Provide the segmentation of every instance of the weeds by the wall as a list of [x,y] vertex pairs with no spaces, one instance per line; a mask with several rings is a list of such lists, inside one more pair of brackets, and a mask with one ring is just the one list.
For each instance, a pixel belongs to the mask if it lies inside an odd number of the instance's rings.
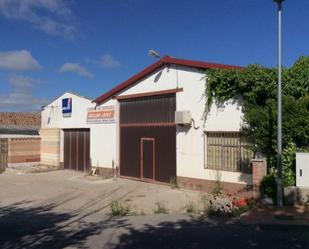
[[113,216],[123,216],[132,215],[133,213],[131,209],[131,206],[127,203],[118,201],[117,199],[110,204],[110,215]]
[[186,207],[186,213],[189,214],[196,214],[200,213],[199,210],[199,209],[192,201],[188,201],[190,202],[187,202]]
[[170,177],[169,183],[172,189],[173,188],[178,188],[177,179],[176,177]]
[[216,196],[221,196],[222,194],[223,188],[221,180],[221,175],[218,171],[216,177],[215,187],[213,191],[213,195]]
[[162,202],[157,202],[155,203],[154,214],[166,214],[168,213],[168,209],[166,208],[164,203]]

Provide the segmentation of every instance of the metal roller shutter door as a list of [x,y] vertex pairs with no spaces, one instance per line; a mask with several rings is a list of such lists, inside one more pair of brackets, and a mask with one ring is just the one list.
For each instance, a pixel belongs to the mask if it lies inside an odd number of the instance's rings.
[[163,95],[130,99],[120,101],[120,175],[125,177],[136,178],[148,181],[164,182],[169,183],[172,178],[176,177],[176,127],[174,119],[174,115],[176,108],[176,98],[175,94]]
[[64,132],[64,168],[69,169],[83,171],[89,170],[90,166],[90,129],[65,129]]

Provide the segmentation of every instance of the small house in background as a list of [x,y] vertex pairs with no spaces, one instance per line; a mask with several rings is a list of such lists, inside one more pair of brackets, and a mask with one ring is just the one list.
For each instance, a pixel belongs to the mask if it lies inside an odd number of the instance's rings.
[[74,93],[66,92],[43,107],[41,115],[42,124],[40,132],[41,140],[41,164],[49,166],[84,171],[90,170],[90,126],[87,122],[87,113],[89,108],[94,107],[92,100]]
[[38,164],[40,163],[40,142],[39,131],[41,123],[41,116],[40,112],[0,112],[0,168],[19,166]]

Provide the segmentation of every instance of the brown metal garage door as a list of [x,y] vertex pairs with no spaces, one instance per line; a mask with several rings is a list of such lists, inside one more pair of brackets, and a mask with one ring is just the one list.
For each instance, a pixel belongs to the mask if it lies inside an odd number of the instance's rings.
[[147,181],[169,182],[171,178],[176,177],[176,126],[174,120],[174,113],[176,109],[176,101],[175,94],[164,95],[138,98],[122,100],[120,102],[120,172],[121,176],[141,179]]
[[65,129],[64,132],[64,169],[71,169],[75,170],[84,171],[89,170],[90,166],[90,129]]

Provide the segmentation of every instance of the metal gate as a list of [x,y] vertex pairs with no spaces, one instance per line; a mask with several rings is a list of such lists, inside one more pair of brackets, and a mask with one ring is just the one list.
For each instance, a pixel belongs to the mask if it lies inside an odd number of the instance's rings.
[[64,129],[64,151],[63,156],[64,154],[64,169],[71,169],[75,170],[84,171],[89,170],[90,166],[90,129]]
[[162,95],[121,100],[120,103],[120,175],[126,177],[141,179],[147,181],[170,182],[171,178],[176,177],[176,127],[174,119],[174,115],[176,108],[176,98],[175,94]]
[[4,171],[7,166],[8,162],[8,139],[0,139],[0,172]]

